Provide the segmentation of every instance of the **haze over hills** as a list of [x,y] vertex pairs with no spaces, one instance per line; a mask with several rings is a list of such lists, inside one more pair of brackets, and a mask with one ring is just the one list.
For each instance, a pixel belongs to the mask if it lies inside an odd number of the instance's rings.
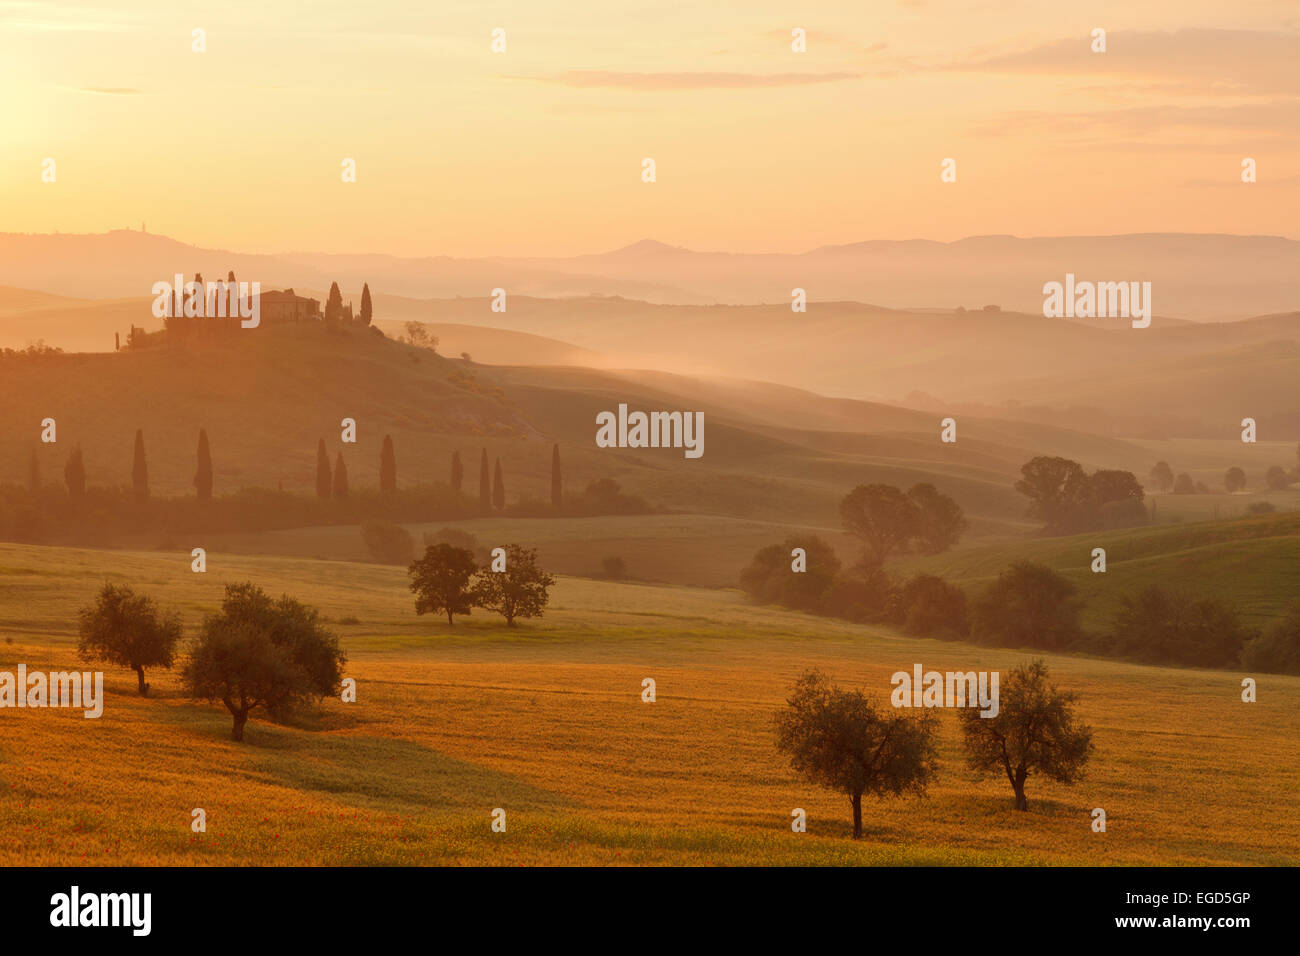
[[[1020,464],[1036,453],[1068,454],[1093,467],[1149,468],[1150,453],[1137,445],[1047,426],[971,418],[964,421],[958,445],[937,442],[938,420],[928,413],[820,396],[764,383],[696,380],[676,375],[567,367],[481,366],[440,356],[360,330],[332,334],[318,324],[281,325],[106,354],[62,355],[8,361],[0,384],[0,446],[11,450],[0,462],[0,481],[25,482],[32,448],[47,482],[59,482],[68,452],[80,444],[91,484],[128,484],[134,431],[144,430],[151,487],[160,495],[190,492],[198,428],[206,428],[211,441],[218,494],[253,486],[312,491],[317,440],[324,438],[331,457],[341,449],[355,487],[375,486],[383,435],[394,436],[400,484],[446,480],[452,451],[459,450],[466,464],[468,488],[474,486],[479,447],[503,461],[508,498],[548,496],[551,443],[560,441],[569,489],[578,491],[594,478],[611,477],[658,506],[694,513],[781,519],[837,529],[837,502],[851,486],[867,481],[938,483],[967,509],[977,528],[1026,529],[1023,502],[1011,487]],[[598,449],[594,443],[596,412],[616,409],[621,401],[633,408],[704,411],[707,423],[704,458],[688,460],[679,449]],[[58,420],[58,444],[39,445],[32,426],[48,416]],[[343,417],[358,421],[358,442],[344,446],[338,439]]]
[[[489,297],[428,300],[376,293],[375,324],[393,336],[403,335],[406,321],[422,321],[439,340],[443,355],[470,354],[480,364],[644,369],[684,374],[700,380],[719,378],[760,380],[831,396],[900,404],[932,414],[1022,420],[1118,437],[1228,437],[1244,416],[1254,417],[1272,440],[1300,439],[1300,411],[1289,396],[1300,375],[1300,313],[1277,314],[1232,322],[1203,323],[1154,321],[1150,328],[1134,329],[1122,320],[1106,326],[1011,312],[901,311],[849,302],[812,302],[807,313],[792,313],[787,306],[667,306],[620,298],[544,299],[509,295],[506,312],[493,312]],[[106,351],[134,325],[157,330],[148,298],[103,301],[65,298],[28,290],[0,288],[0,347],[20,348],[39,339],[69,351]],[[323,298],[324,291],[301,286],[299,292]],[[346,297],[358,302],[357,290],[346,289]]]
[[[665,306],[620,299],[555,300],[512,297],[506,312],[492,312],[488,297],[430,301],[391,299],[384,306],[410,319],[528,331],[562,342],[578,342],[600,355],[587,357],[581,364],[673,370],[698,377],[728,376],[784,384],[818,393],[919,407],[931,412],[1026,420],[1115,436],[1172,437],[1227,437],[1246,414],[1268,423],[1272,438],[1300,440],[1300,410],[1291,398],[1292,383],[1300,379],[1300,311],[1229,322],[1153,322],[1150,328],[1134,329],[1126,320],[1086,323],[1013,312],[900,311],[850,302],[811,303],[807,313],[795,314],[786,306]],[[482,361],[495,362],[491,349],[473,354]],[[549,364],[541,357],[526,364]]]
[[646,239],[606,253],[559,258],[404,258],[385,255],[243,254],[202,248],[132,229],[93,235],[0,234],[0,283],[60,294],[101,298],[146,295],[153,282],[176,273],[224,276],[232,268],[240,279],[258,279],[265,286],[327,288],[332,280],[350,289],[369,281],[372,291],[419,297],[482,296],[499,287],[518,295],[544,296],[619,295],[655,303],[710,304],[789,303],[793,287],[805,288],[810,301],[850,300],[906,308],[1000,305],[1007,310],[1041,312],[1044,282],[1062,280],[1067,272],[1095,281],[1150,281],[1156,315],[1199,319],[1236,318],[1295,309],[1300,303],[1300,242],[1282,237],[1203,234],[1148,234],[1071,237],[978,236],[952,242],[879,240],[818,248],[799,254],[743,254],[693,251]]

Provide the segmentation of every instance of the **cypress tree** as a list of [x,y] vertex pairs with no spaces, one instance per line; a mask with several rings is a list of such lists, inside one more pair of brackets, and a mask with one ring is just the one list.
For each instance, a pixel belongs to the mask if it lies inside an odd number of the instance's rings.
[[451,487],[458,492],[462,490],[464,470],[458,450],[453,452],[451,464]]
[[384,494],[393,494],[397,491],[395,454],[393,443],[390,435],[385,435],[381,452],[380,473],[380,491]]
[[493,505],[496,510],[502,510],[505,505],[505,494],[502,470],[499,458],[495,462],[495,467],[492,494],[492,501]]
[[343,315],[343,306],[340,289],[337,282],[333,282],[328,293],[324,314],[324,321],[328,324],[333,325],[339,322]]
[[194,482],[199,500],[210,500],[212,496],[213,480],[213,472],[208,439],[205,429],[200,429],[197,454],[198,463]]
[[133,492],[136,499],[142,501],[147,500],[149,496],[148,475],[143,434],[142,430],[137,430],[135,438],[132,474]]
[[562,485],[560,455],[557,442],[553,447],[551,482],[551,499],[553,507],[559,510],[562,505]]
[[344,499],[348,497],[348,477],[346,468],[340,451],[337,453],[335,467],[333,475],[333,494],[335,498]]
[[480,503],[484,509],[489,508],[491,501],[491,489],[489,465],[486,449],[483,449],[481,454],[479,488],[479,495]]
[[363,286],[360,309],[359,318],[361,324],[367,326],[371,324],[373,313],[371,295],[367,282]]
[[324,440],[320,439],[318,446],[316,484],[316,493],[319,498],[330,498],[332,489],[331,470]]
[[74,501],[80,501],[84,499],[85,489],[85,477],[84,466],[81,449],[78,444],[74,449],[64,469],[65,481],[68,487],[70,498]]

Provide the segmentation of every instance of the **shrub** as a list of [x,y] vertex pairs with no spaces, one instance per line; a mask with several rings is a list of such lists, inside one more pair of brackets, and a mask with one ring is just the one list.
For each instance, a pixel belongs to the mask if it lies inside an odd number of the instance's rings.
[[972,635],[978,643],[1050,649],[1067,649],[1078,643],[1082,636],[1079,618],[1081,603],[1076,597],[1076,588],[1060,574],[1045,566],[1023,560],[1010,566],[972,605]]
[[823,597],[822,609],[825,614],[860,623],[878,623],[888,619],[894,587],[892,580],[883,567],[872,562],[863,562],[834,577]]
[[489,549],[482,545],[474,534],[459,528],[449,527],[443,527],[433,533],[425,532],[423,536],[423,543],[426,549],[430,546],[444,543],[456,548],[461,548],[470,552],[479,564],[486,564],[489,559]]
[[1160,662],[1212,667],[1221,667],[1236,663],[1244,645],[1257,634],[1241,622],[1233,608],[1213,599],[1196,599],[1188,593],[1151,586],[1134,595],[1125,595],[1112,627],[1115,651],[1145,662]]
[[921,574],[911,578],[895,591],[890,606],[892,620],[901,625],[905,633],[920,636],[930,636],[953,640],[963,637],[969,632],[966,596],[962,590],[948,583],[938,576]]
[[1247,641],[1241,652],[1241,663],[1247,669],[1265,672],[1300,675],[1300,604],[1293,604],[1288,610],[1286,616],[1263,633]]
[[[813,611],[821,609],[824,595],[840,568],[840,562],[832,547],[816,535],[788,537],[783,543],[767,546],[756,553],[752,561],[740,574],[740,587],[759,603],[776,604],[800,610]],[[801,547],[806,553],[806,571],[794,572],[792,552]]]
[[368,553],[373,560],[379,563],[405,565],[411,562],[414,552],[414,542],[409,532],[401,526],[391,522],[376,520],[368,520],[361,525],[361,534]]

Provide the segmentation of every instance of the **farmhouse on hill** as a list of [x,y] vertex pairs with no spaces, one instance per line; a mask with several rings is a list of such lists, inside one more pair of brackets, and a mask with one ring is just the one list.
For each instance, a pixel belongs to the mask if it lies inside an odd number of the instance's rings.
[[319,300],[297,295],[291,287],[282,291],[276,290],[261,293],[260,298],[261,317],[263,322],[291,322],[323,319]]

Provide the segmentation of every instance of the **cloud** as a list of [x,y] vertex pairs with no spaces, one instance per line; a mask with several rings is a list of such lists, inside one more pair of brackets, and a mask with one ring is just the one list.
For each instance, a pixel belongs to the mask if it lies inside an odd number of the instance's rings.
[[123,32],[130,28],[130,24],[118,13],[118,20],[102,19],[106,11],[96,8],[72,6],[59,6],[46,2],[33,2],[22,0],[0,0],[0,26],[9,31],[36,32],[69,32],[112,33]]
[[[832,30],[825,30],[805,24],[800,25],[805,27],[809,50],[825,47],[861,55],[870,55],[882,52],[889,47],[888,42],[880,41],[864,45],[861,37]],[[784,27],[759,34],[764,40],[781,42],[787,45],[792,39],[792,28]]]
[[1188,29],[1169,32],[1109,31],[1106,53],[1093,53],[1090,32],[1018,52],[954,62],[935,68],[949,71],[1087,76],[1095,79],[1140,77],[1167,86],[1165,91],[1183,94],[1222,95],[1300,93],[1300,33],[1212,29]]
[[665,72],[567,71],[562,73],[533,77],[514,77],[548,84],[590,89],[619,89],[637,91],[664,91],[714,89],[742,89],[808,85],[841,82],[863,78],[865,74],[856,72],[798,73],[778,73],[766,74],[723,72]]
[[972,128],[971,133],[989,136],[1019,134],[1028,131],[1056,136],[1094,136],[1103,129],[1110,140],[1145,138],[1156,131],[1176,129],[1209,129],[1283,137],[1293,140],[1300,135],[1300,99],[1279,99],[1270,101],[1223,106],[1193,106],[1157,105],[1119,109],[1075,112],[1021,111],[990,119]]
[[[1232,174],[1219,179],[1213,180],[1202,178],[1183,180],[1180,185],[1193,188],[1222,188],[1241,189],[1244,185],[1240,179],[1240,168],[1233,168],[1228,171]],[[1300,186],[1300,174],[1274,179],[1263,178],[1254,184],[1249,184],[1249,188],[1253,189],[1263,186],[1287,187]]]

